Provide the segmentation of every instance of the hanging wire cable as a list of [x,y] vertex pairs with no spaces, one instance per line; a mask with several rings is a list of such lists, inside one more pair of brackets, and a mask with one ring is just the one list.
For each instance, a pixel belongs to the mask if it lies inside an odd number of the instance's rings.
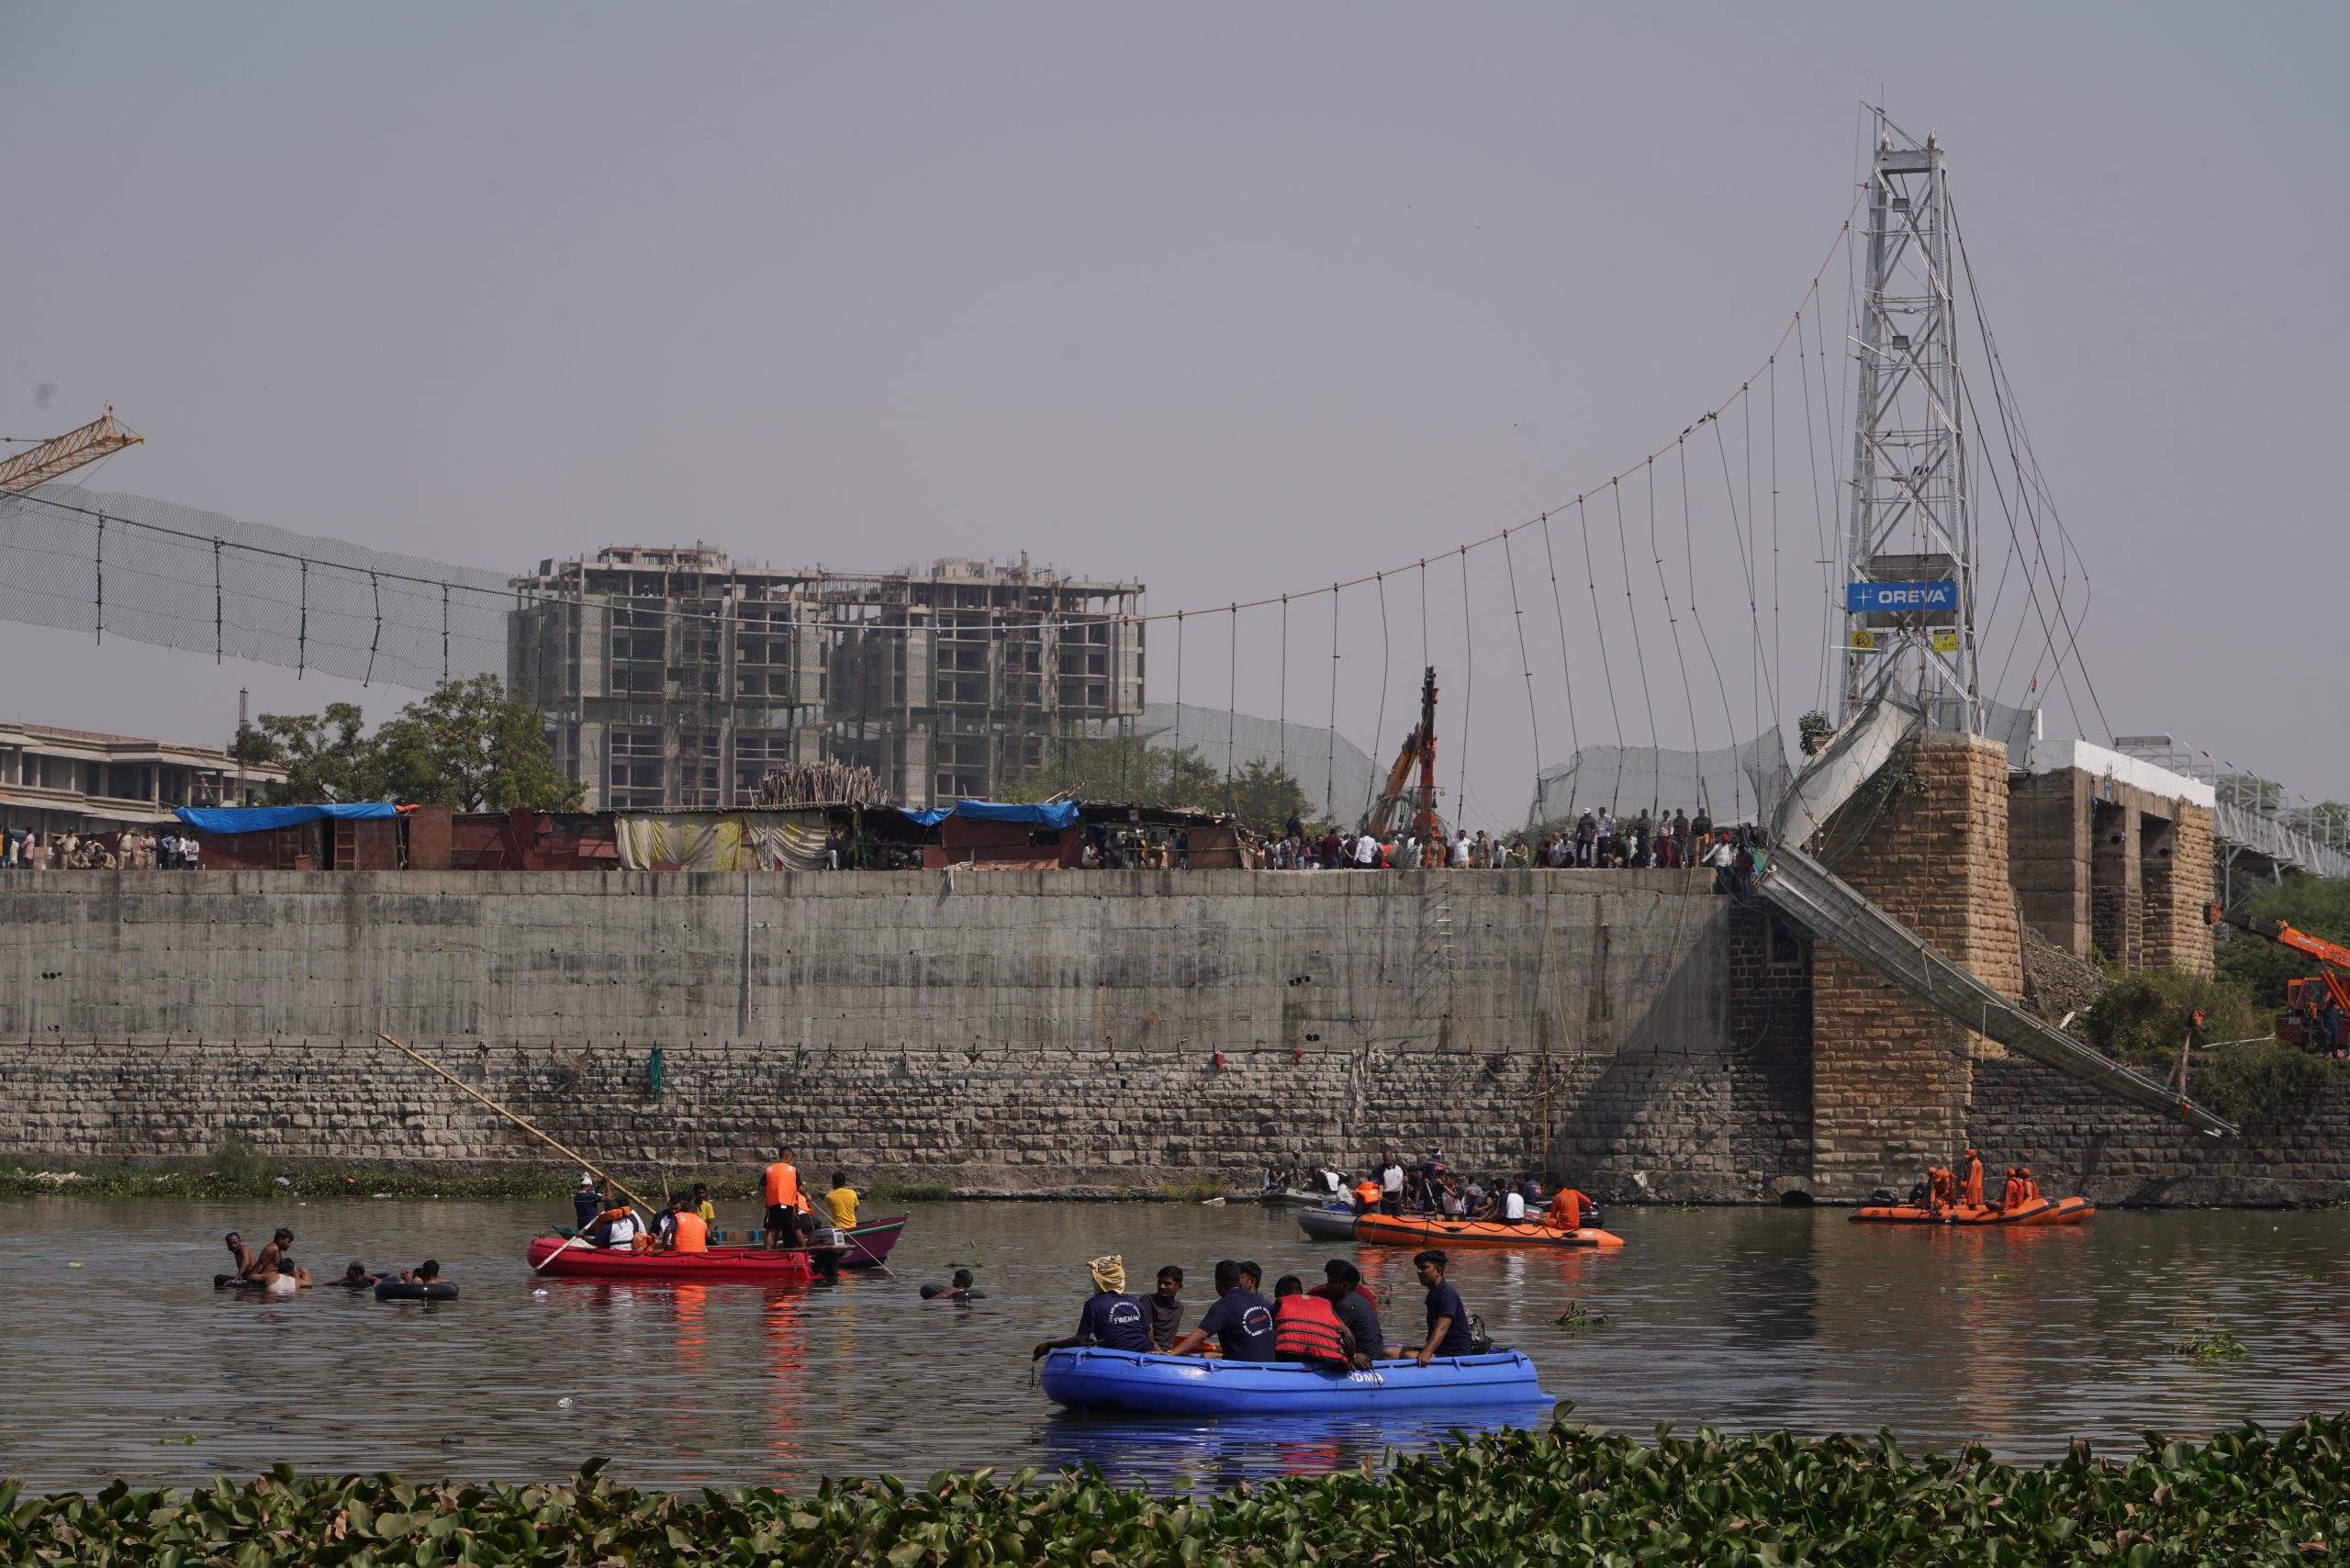
[[1529,735],[1533,750],[1536,774],[1539,779],[1541,770],[1541,748],[1529,656],[1528,653],[1523,624],[1523,615],[1515,574],[1514,556],[1505,530],[1503,542],[1513,610],[1525,679],[1529,716]]
[[1289,597],[1283,594],[1281,599],[1280,631],[1281,636],[1279,684],[1280,688],[1278,743],[1281,773],[1288,775],[1286,749],[1288,735],[1286,718],[1286,678],[1289,630]]
[[[1684,527],[1684,553],[1689,564],[1690,612],[1717,679],[1730,744],[1737,745],[1736,726],[1731,712],[1725,682],[1707,629],[1705,619],[1697,601],[1684,440],[1679,448],[1680,476]],[[1728,820],[1741,820],[1743,813],[1743,773],[1733,773],[1733,805],[1737,814]]]
[[1380,784],[1377,765],[1384,733],[1384,714],[1391,683],[1390,666],[1390,633],[1386,600],[1384,595],[1384,573],[1376,576],[1382,634],[1382,668],[1379,700],[1371,759],[1373,767],[1367,779],[1366,816],[1375,803]]
[[1328,727],[1326,732],[1326,820],[1335,821],[1335,749],[1339,654],[1339,585],[1334,584],[1331,592],[1331,660]]
[[[1678,634],[1678,615],[1671,599],[1664,560],[1656,530],[1656,484],[1653,465],[1648,469],[1647,501],[1649,544],[1676,658],[1676,664],[1684,689],[1693,753],[1702,750],[1683,643]],[[1657,728],[1651,708],[1651,729]],[[1662,802],[1651,800],[1652,808]]]
[[1468,806],[1466,778],[1473,677],[1473,614],[1471,602],[1467,548],[1464,544],[1460,550],[1464,640],[1464,673],[1460,735],[1458,750],[1460,757],[1460,779],[1456,800],[1456,820],[1466,812]]
[[[1638,631],[1638,619],[1629,578],[1628,554],[1619,486],[1615,491],[1615,510],[1619,546],[1619,558],[1624,577],[1628,620],[1631,627],[1631,639],[1639,673],[1643,702],[1650,726],[1650,745],[1653,747],[1661,744],[1645,665],[1644,650]],[[1611,810],[1621,803],[1611,797]]]
[[1554,608],[1554,615],[1559,639],[1562,685],[1570,724],[1571,760],[1581,749],[1564,625],[1562,603],[1559,588],[1551,536],[1550,513],[1545,513],[1541,520],[1547,566]]
[[[1830,603],[1834,585],[1830,564],[1826,513],[1821,498],[1818,453],[1812,418],[1808,354],[1804,346],[1799,327],[1797,337],[1798,357],[1805,420],[1807,454],[1815,517],[1816,560],[1819,569],[1821,603]],[[1818,640],[1814,707],[1824,713],[1828,705],[1828,671],[1829,632],[1830,621],[1823,623]],[[1822,375],[1825,370],[1823,343]]]
[[1237,639],[1238,611],[1236,604],[1231,613],[1228,640],[1227,742],[1226,788],[1228,795],[1235,778],[1237,727]]
[[1727,464],[1726,443],[1721,434],[1720,420],[1713,421],[1728,506],[1740,556],[1746,568],[1746,584],[1750,613],[1750,649],[1753,656],[1750,680],[1751,693],[1754,703],[1753,734],[1761,734],[1760,691],[1763,660],[1756,580],[1752,568],[1752,530],[1746,525],[1751,521],[1751,501],[1747,517],[1741,521],[1736,486]]

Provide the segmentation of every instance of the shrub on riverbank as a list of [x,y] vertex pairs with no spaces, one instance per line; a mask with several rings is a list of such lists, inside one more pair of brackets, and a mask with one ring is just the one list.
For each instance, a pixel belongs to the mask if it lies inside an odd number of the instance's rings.
[[1076,1472],[1040,1485],[1024,1471],[1006,1483],[944,1473],[915,1487],[892,1480],[827,1483],[808,1497],[751,1489],[673,1495],[610,1485],[589,1465],[568,1485],[412,1485],[390,1477],[299,1477],[286,1466],[243,1487],[223,1482],[192,1494],[128,1488],[27,1499],[0,1485],[0,1556],[10,1562],[281,1564],[410,1563],[1564,1563],[1890,1564],[2289,1562],[2337,1560],[2350,1518],[2350,1417],[2311,1417],[2273,1436],[2249,1425],[2201,1446],[2150,1439],[2128,1462],[2093,1460],[2083,1443],[2057,1465],[2019,1470],[1972,1448],[1953,1458],[1905,1459],[1887,1439],[1698,1436],[1646,1445],[1572,1427],[1497,1434],[1397,1463],[1383,1476],[1355,1471],[1192,1498],[1155,1496]]

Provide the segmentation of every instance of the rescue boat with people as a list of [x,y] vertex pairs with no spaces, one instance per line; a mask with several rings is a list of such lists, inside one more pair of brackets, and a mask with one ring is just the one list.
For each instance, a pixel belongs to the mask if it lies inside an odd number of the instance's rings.
[[1123,1351],[1093,1348],[1051,1350],[1043,1360],[1040,1382],[1048,1398],[1069,1408],[1192,1416],[1243,1416],[1507,1406],[1535,1406],[1550,1403],[1529,1358],[1512,1350],[1433,1359],[1423,1368],[1413,1359],[1375,1361],[1368,1371],[1328,1370],[1301,1362],[1259,1362]]
[[1614,1249],[1625,1245],[1621,1237],[1594,1226],[1556,1227],[1533,1217],[1519,1223],[1466,1220],[1432,1215],[1364,1214],[1353,1219],[1352,1238],[1366,1245],[1425,1248]]
[[720,1246],[696,1253],[584,1246],[565,1238],[548,1236],[532,1239],[526,1257],[534,1273],[579,1279],[725,1282],[785,1285],[805,1283],[834,1268],[838,1249],[774,1249]]
[[1985,1201],[1981,1161],[1974,1150],[1968,1148],[1958,1171],[1934,1167],[1904,1200],[1886,1189],[1880,1189],[1851,1216],[1852,1223],[1983,1226],[2049,1226],[2078,1225],[2093,1215],[2096,1208],[2080,1195],[2050,1198],[2042,1194],[2029,1167],[2009,1168],[1997,1201]]

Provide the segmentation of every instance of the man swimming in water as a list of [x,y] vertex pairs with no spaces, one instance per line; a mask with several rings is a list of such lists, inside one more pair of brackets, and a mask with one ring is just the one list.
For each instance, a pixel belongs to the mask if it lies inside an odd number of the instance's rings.
[[270,1294],[291,1294],[297,1289],[309,1287],[313,1282],[308,1270],[293,1260],[289,1255],[295,1234],[288,1228],[279,1226],[272,1239],[241,1277],[241,1281],[252,1283]]

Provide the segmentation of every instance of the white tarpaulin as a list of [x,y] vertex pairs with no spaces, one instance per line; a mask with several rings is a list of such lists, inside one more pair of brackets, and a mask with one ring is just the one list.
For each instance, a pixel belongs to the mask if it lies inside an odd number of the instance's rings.
[[816,869],[823,864],[828,823],[823,812],[627,813],[615,817],[615,840],[620,861],[628,869],[673,868],[699,871]]

